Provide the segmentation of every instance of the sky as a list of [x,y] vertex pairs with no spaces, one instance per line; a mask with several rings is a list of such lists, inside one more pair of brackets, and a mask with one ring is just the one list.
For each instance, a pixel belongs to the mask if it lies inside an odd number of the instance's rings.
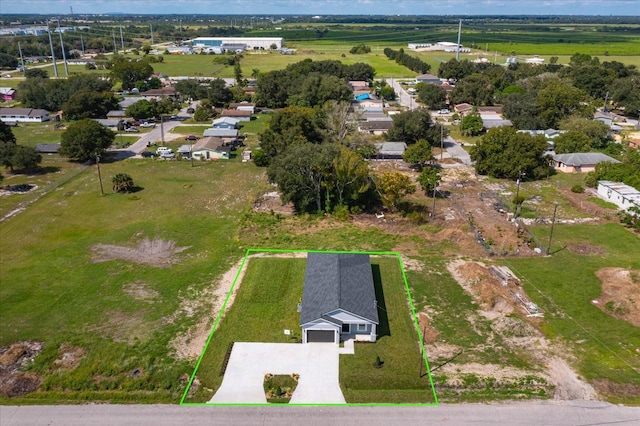
[[138,14],[214,14],[267,15],[318,15],[345,14],[368,15],[606,15],[640,16],[640,0],[352,0],[348,1],[326,0],[0,0],[0,14],[26,13],[55,14],[69,14],[72,6],[74,14],[103,14],[115,13]]

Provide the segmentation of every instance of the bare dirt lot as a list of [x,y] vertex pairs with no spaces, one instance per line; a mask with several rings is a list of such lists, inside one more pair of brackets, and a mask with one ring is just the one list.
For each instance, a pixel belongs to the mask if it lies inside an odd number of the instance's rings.
[[158,267],[169,267],[179,259],[176,255],[190,247],[179,247],[172,241],[166,241],[159,239],[152,239],[144,238],[139,241],[135,247],[126,247],[114,245],[99,244],[93,247],[94,258],[94,262],[104,262],[119,259],[131,262]]
[[627,321],[635,326],[640,327],[640,271],[620,268],[604,268],[595,273],[602,282],[602,295],[593,303],[604,312],[617,318]]

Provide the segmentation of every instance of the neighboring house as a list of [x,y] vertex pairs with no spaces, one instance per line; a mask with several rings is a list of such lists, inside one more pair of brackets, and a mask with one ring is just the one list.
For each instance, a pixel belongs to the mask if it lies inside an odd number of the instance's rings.
[[393,121],[381,120],[377,120],[373,120],[359,123],[358,130],[362,133],[367,133],[375,135],[381,135],[387,132],[393,125]]
[[229,152],[221,149],[224,142],[220,137],[203,137],[202,139],[198,140],[192,149],[192,155],[194,159],[201,160],[206,160],[229,159]]
[[367,92],[370,90],[368,82],[364,81],[349,81],[348,84],[352,89],[355,92],[364,91],[362,92]]
[[495,127],[512,126],[512,124],[510,120],[502,118],[498,113],[494,112],[480,112],[480,116],[482,120],[484,129],[488,130]]
[[466,103],[462,103],[454,106],[454,111],[459,114],[460,118],[462,118],[473,111],[473,105]]
[[191,154],[194,146],[193,144],[183,144],[185,145],[181,145],[177,150],[177,154],[181,154],[182,158],[186,158],[187,159],[191,158]]
[[36,152],[46,154],[54,154],[58,152],[60,148],[61,144],[58,143],[54,144],[50,144],[43,143],[39,144],[36,144],[35,148]]
[[238,110],[230,109],[226,109],[222,111],[221,116],[224,117],[229,117],[237,119],[239,121],[250,121],[252,113],[249,111]]
[[203,133],[203,137],[210,137],[229,138],[236,139],[238,134],[238,129],[220,128],[207,128]]
[[117,128],[121,120],[119,119],[92,119],[107,128]]
[[121,110],[112,110],[107,113],[107,119],[122,119],[126,118],[126,116],[125,111]]
[[22,108],[15,108],[5,107],[0,109],[0,120],[4,122],[14,123],[21,122],[42,122],[50,120],[49,113],[48,111],[42,109]]
[[443,84],[439,77],[436,76],[431,74],[424,74],[416,77],[416,82],[418,83],[422,83],[439,85]]
[[303,343],[326,342],[338,344],[342,340],[353,339],[375,342],[377,338],[377,327],[379,323],[378,309],[372,270],[369,255],[361,254],[308,253],[306,267],[302,302],[300,306],[300,321]]
[[139,93],[140,96],[144,98],[154,98],[171,97],[175,98],[179,95],[175,87],[163,87],[158,89],[152,89]]
[[604,154],[595,152],[597,153],[577,153],[557,154],[553,156],[554,164],[554,169],[567,173],[587,173],[595,170],[596,163],[604,162],[619,163],[619,161]]
[[255,112],[255,104],[246,102],[243,102],[239,103],[232,103],[229,105],[229,109],[233,109],[241,111],[248,111],[252,114],[256,113]]
[[620,182],[602,181],[598,181],[598,187],[597,192],[599,196],[605,200],[615,204],[621,208],[626,210],[632,207],[640,208],[640,191],[635,188]]
[[239,120],[236,119],[231,117],[224,117],[213,120],[213,128],[228,129],[237,129],[238,127]]
[[0,87],[0,99],[4,101],[15,100],[16,96],[16,90],[12,88],[8,87]]
[[407,148],[406,142],[380,142],[374,144],[378,150],[377,159],[402,159],[404,153]]

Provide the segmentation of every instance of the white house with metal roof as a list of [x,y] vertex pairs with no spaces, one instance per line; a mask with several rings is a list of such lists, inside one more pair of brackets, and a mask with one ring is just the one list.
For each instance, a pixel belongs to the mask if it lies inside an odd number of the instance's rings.
[[341,338],[375,342],[377,337],[377,327],[379,323],[378,308],[372,269],[369,255],[362,254],[308,253],[302,301],[300,307],[300,323],[302,330],[303,343],[323,342],[339,344]]
[[597,192],[599,196],[605,200],[613,203],[622,209],[628,210],[628,209],[633,207],[640,208],[640,191],[635,188],[621,182],[603,181],[598,181],[598,187]]

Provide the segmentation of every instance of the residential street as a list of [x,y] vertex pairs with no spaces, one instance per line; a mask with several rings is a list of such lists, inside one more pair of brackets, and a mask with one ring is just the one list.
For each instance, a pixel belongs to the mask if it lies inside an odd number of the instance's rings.
[[398,82],[396,79],[386,79],[386,82],[391,86],[392,86],[395,91],[398,98],[400,104],[407,107],[411,110],[417,109],[419,107],[418,102],[414,101],[413,97],[408,94]]
[[465,151],[461,144],[454,139],[450,136],[447,136],[444,140],[443,145],[452,158],[456,158],[460,160],[464,165],[471,165],[471,159],[469,153]]
[[5,426],[40,425],[93,426],[119,425],[152,426],[185,424],[202,425],[333,425],[338,424],[371,426],[404,425],[507,425],[511,426],[541,424],[550,426],[595,425],[601,424],[636,425],[640,423],[640,408],[619,406],[597,401],[571,401],[563,402],[544,401],[534,402],[495,404],[446,404],[435,407],[388,406],[354,407],[326,406],[190,406],[168,405],[117,405],[99,404],[56,406],[0,406],[0,425]]

